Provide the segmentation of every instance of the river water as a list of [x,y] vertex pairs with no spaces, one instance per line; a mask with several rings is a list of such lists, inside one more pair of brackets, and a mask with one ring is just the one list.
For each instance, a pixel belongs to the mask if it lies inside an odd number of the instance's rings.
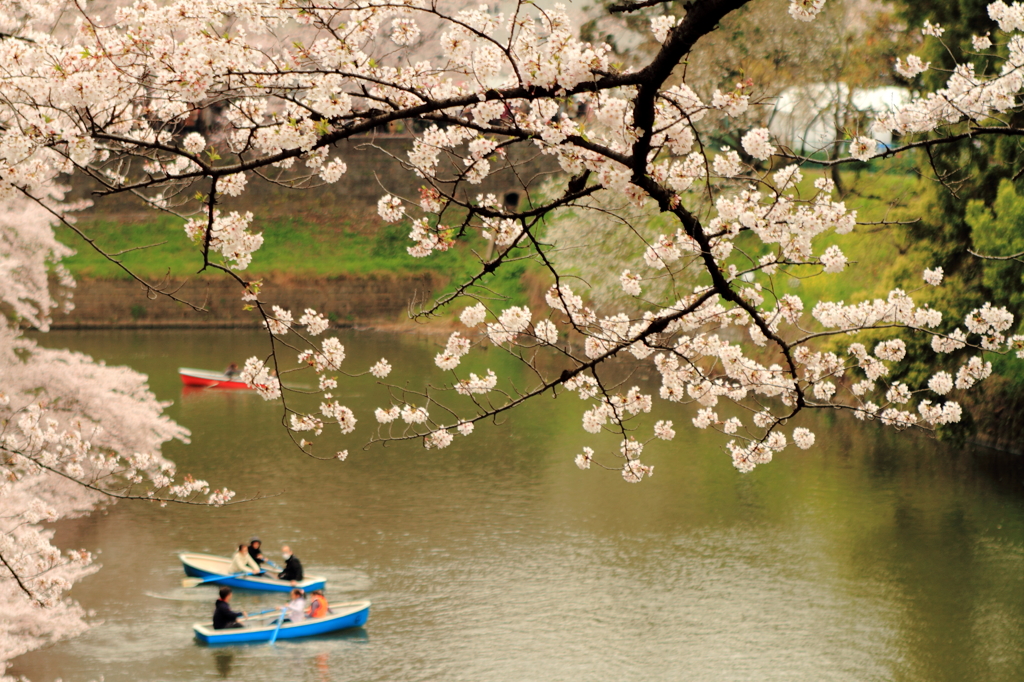
[[[69,347],[146,372],[158,397],[175,401],[168,413],[194,433],[191,445],[171,444],[164,451],[184,471],[247,495],[276,495],[260,501],[215,510],[119,503],[87,517],[56,524],[56,544],[98,551],[102,569],[76,586],[71,595],[95,613],[96,626],[82,636],[18,658],[10,672],[39,680],[126,680],[493,681],[911,681],[1020,680],[1024,672],[1024,473],[1016,461],[982,449],[956,450],[921,436],[898,434],[828,414],[806,420],[822,446],[810,453],[791,449],[746,476],[735,472],[717,436],[679,427],[693,416],[684,410],[658,415],[676,420],[677,441],[650,446],[643,459],[656,466],[654,477],[632,486],[613,473],[578,470],[571,460],[583,445],[614,446],[581,430],[582,404],[574,397],[542,398],[442,450],[426,451],[416,444],[359,449],[387,393],[367,379],[339,391],[360,420],[346,463],[316,461],[296,452],[279,425],[279,408],[247,392],[182,391],[177,366],[220,368],[264,350],[261,334],[236,331],[53,332],[42,338],[47,345]],[[216,587],[182,588],[178,551],[225,553],[257,533],[275,561],[281,544],[290,544],[310,573],[326,575],[332,601],[373,600],[368,626],[335,635],[275,644],[209,648],[194,641],[190,624],[210,617]],[[416,336],[342,332],[353,372],[387,356],[399,381],[416,379],[402,369],[429,365],[438,340]],[[504,377],[528,378],[493,349],[476,362]],[[282,598],[236,590],[234,605],[252,611],[280,604]]]

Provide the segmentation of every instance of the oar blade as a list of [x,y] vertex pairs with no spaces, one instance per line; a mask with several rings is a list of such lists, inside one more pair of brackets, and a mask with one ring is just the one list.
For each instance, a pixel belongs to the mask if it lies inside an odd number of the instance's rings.
[[277,625],[269,641],[269,645],[274,645],[280,631],[282,625],[284,621],[287,610],[286,608],[282,608],[279,617],[278,615]]
[[204,578],[189,578],[183,579],[182,583],[183,587],[193,587],[201,584],[210,583],[216,583],[225,580],[245,577],[255,575],[254,573],[244,573],[244,572],[231,575],[215,575]]

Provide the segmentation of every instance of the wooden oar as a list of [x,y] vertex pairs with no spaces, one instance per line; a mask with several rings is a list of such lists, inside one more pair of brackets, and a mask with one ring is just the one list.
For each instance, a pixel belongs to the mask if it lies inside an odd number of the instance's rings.
[[266,621],[270,619],[275,619],[275,617],[278,617],[278,611],[275,610],[271,613],[264,613],[261,615],[250,615],[245,617],[245,619],[238,619],[241,621]]
[[253,575],[256,575],[254,573],[239,573],[232,575],[216,576],[212,576],[205,578],[184,578],[181,583],[183,587],[193,587],[202,584],[216,582],[228,579],[237,578]]
[[269,609],[266,610],[250,614],[240,619],[241,620],[263,619],[267,614],[277,613],[277,609]]
[[278,636],[278,634],[284,621],[286,612],[287,612],[287,607],[281,609],[280,615],[278,619],[277,625],[269,641],[269,645],[274,645]]

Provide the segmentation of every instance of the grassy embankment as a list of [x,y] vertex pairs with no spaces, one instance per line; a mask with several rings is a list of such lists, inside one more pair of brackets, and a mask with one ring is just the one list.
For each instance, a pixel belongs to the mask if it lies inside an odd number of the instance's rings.
[[[254,221],[254,231],[263,233],[264,243],[243,275],[247,279],[270,277],[280,280],[348,276],[397,276],[425,272],[438,273],[449,289],[480,271],[479,259],[473,254],[486,251],[487,243],[478,237],[455,249],[425,258],[412,258],[405,250],[410,244],[408,224],[377,225],[370,229],[358,229],[349,222],[339,221],[329,226],[299,217],[273,216]],[[189,240],[182,229],[182,221],[176,217],[153,213],[133,216],[129,219],[82,218],[77,225],[108,253],[116,253],[144,245],[155,245],[118,256],[134,273],[149,279],[193,277],[202,263],[199,247]],[[68,229],[60,227],[57,236],[78,253],[64,261],[75,278],[126,279],[128,275],[123,270],[87,245]],[[520,280],[526,264],[514,263],[484,280],[488,288],[519,301],[524,296]]]

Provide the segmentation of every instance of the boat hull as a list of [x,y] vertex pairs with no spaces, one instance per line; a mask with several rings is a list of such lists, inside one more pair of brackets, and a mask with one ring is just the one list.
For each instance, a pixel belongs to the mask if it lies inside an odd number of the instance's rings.
[[[356,602],[334,605],[330,608],[336,612],[322,618],[305,620],[298,623],[285,623],[279,629],[276,639],[280,640],[319,635],[365,625],[369,616],[371,601]],[[271,619],[267,625],[219,630],[214,630],[211,624],[193,624],[196,639],[205,644],[214,645],[270,641],[277,626],[277,619]]]
[[234,389],[249,389],[245,382],[230,379],[223,373],[207,370],[191,368],[179,368],[179,374],[184,385],[192,387]]
[[[288,581],[283,581],[270,574],[262,576],[227,577],[221,580],[212,581],[208,584],[251,590],[280,592],[289,593],[295,586],[307,591],[325,588],[326,578],[311,575],[293,585]],[[183,553],[178,556],[182,562],[186,575],[199,578],[209,578],[217,576],[229,576],[231,560],[225,557],[195,553]]]

